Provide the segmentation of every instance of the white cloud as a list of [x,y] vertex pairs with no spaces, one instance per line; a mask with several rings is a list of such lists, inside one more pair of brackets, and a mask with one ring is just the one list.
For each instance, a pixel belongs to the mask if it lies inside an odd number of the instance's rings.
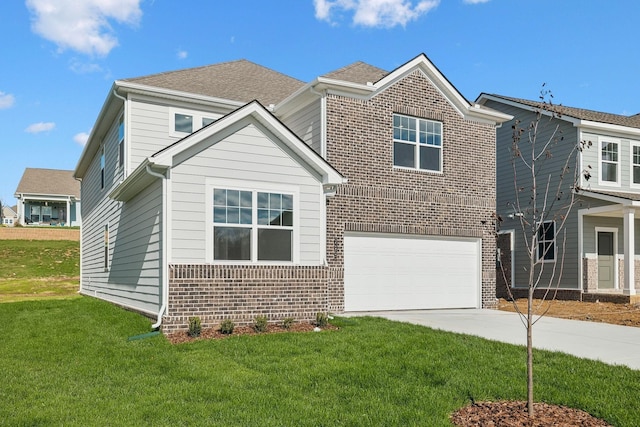
[[369,27],[378,27],[391,28],[399,25],[404,27],[409,22],[417,19],[439,5],[440,0],[421,0],[416,2],[407,0],[314,0],[315,12],[315,17],[320,20],[334,23],[333,19],[336,13],[341,11],[353,13],[353,24]]
[[73,138],[73,140],[77,143],[82,146],[84,146],[88,140],[89,137],[89,133],[83,132],[76,134]]
[[0,91],[0,109],[6,109],[10,108],[14,105],[15,101],[15,99],[13,95],[4,93]]
[[464,3],[469,4],[477,4],[486,3],[490,1],[491,0],[463,0]]
[[134,26],[138,23],[142,15],[139,5],[142,0],[26,0],[26,4],[32,15],[32,30],[37,34],[55,43],[61,51],[71,49],[85,54],[105,56],[119,43],[110,24],[110,20]]
[[52,122],[38,122],[40,123],[35,123],[28,126],[25,130],[25,132],[35,134],[50,131],[54,129],[56,125]]
[[188,52],[184,50],[179,50],[177,53],[178,60],[179,59],[186,59],[188,56]]
[[78,74],[85,74],[97,72],[102,72],[102,67],[95,63],[91,63],[83,62],[75,58],[70,62],[70,69],[74,72]]

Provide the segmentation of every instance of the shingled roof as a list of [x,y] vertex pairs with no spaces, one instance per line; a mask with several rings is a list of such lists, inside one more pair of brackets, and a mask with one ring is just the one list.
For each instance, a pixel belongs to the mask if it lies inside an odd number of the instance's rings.
[[[640,128],[640,114],[629,116],[619,115],[572,107],[559,106],[562,115],[578,119],[604,123],[623,126],[636,128]],[[541,108],[544,103],[529,100],[504,96],[495,94],[491,94],[491,96],[514,102],[536,108]]]
[[322,77],[350,82],[354,83],[365,84],[369,82],[374,83],[386,76],[389,73],[386,71],[361,61],[356,62],[324,75]]
[[122,81],[219,98],[232,100],[247,103],[257,99],[264,107],[281,101],[304,85],[303,82],[273,70],[243,59],[194,68],[180,70],[121,80]]
[[26,168],[16,190],[16,194],[29,194],[48,195],[73,196],[77,199],[80,199],[80,182],[73,178],[74,171],[68,170],[43,169],[35,168]]

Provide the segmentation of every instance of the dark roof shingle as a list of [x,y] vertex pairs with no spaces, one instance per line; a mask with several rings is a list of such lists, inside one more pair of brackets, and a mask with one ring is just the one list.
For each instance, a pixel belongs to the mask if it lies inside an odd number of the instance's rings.
[[304,85],[303,82],[281,73],[246,60],[238,60],[199,67],[167,72],[127,79],[123,81],[156,87],[247,103],[257,99],[264,107],[281,101]]
[[327,73],[321,77],[361,84],[367,84],[368,82],[375,83],[390,73],[386,71],[361,61],[356,62],[334,71]]
[[22,193],[27,194],[73,196],[80,200],[80,182],[73,177],[74,171],[70,170],[41,169],[37,168],[26,168],[16,190],[16,194]]

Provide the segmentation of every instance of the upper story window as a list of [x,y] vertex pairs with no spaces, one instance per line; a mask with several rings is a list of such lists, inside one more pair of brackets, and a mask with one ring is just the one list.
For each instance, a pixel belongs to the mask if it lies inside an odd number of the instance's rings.
[[124,116],[121,116],[119,120],[118,129],[118,166],[123,168],[124,164],[125,142],[125,133],[124,120]]
[[220,115],[210,114],[199,112],[182,110],[170,109],[170,136],[183,137],[197,130],[214,122]]
[[600,182],[605,183],[619,183],[619,174],[620,170],[619,159],[619,143],[615,142],[602,141],[600,149]]
[[640,185],[640,145],[632,144],[631,160],[632,164],[631,182],[636,185]]
[[393,119],[394,141],[394,166],[429,171],[442,172],[442,123],[435,121],[394,114]]
[[545,261],[555,261],[555,234],[556,229],[555,225],[555,221],[545,221],[539,225],[536,238],[537,240],[537,259]]
[[101,189],[103,189],[105,185],[105,149],[104,144],[101,148],[100,161],[100,173],[101,185]]
[[294,202],[293,195],[280,193],[216,188],[213,191],[213,234],[214,238],[213,259],[221,261],[293,261]]

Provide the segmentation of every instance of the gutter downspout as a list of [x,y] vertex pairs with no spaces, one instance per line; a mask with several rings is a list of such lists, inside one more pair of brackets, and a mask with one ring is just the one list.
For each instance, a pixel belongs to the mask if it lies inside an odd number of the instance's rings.
[[155,330],[159,328],[162,323],[162,317],[167,309],[168,295],[168,282],[167,259],[166,244],[167,216],[166,195],[167,183],[166,176],[152,170],[148,163],[146,166],[146,172],[150,175],[158,178],[162,180],[162,230],[163,235],[161,240],[162,242],[161,248],[162,252],[162,273],[161,286],[162,288],[160,293],[161,299],[161,306],[157,316],[157,321],[150,327]]

